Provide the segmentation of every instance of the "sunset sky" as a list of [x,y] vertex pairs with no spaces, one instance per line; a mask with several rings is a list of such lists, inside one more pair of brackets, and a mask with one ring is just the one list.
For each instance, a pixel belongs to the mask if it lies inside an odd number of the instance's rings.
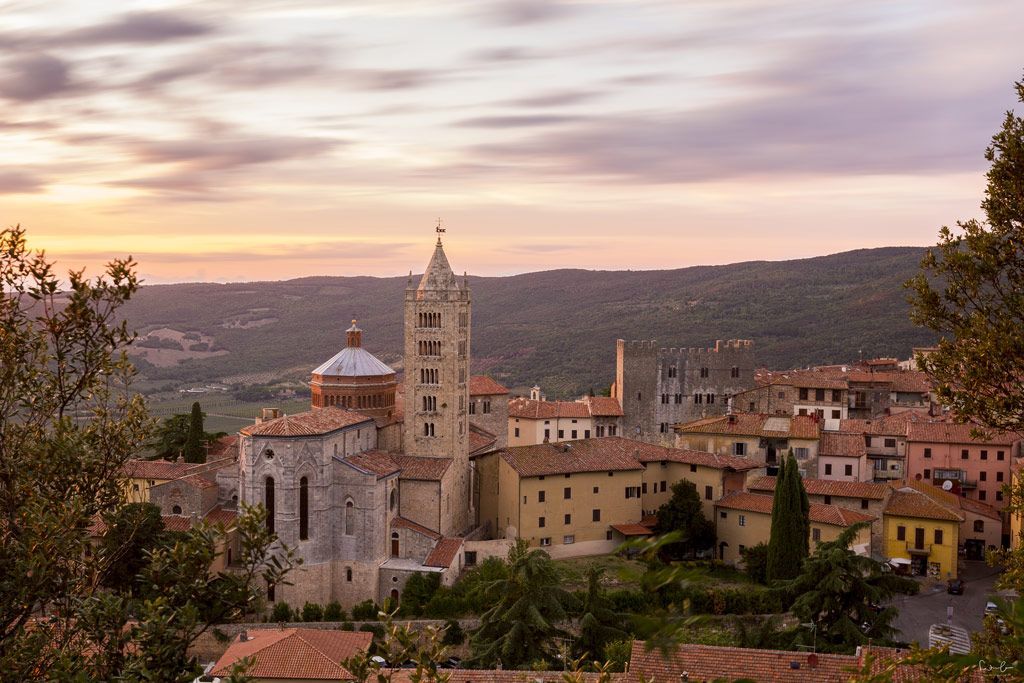
[[69,266],[94,266],[115,255],[133,254],[147,282],[265,280],[311,275],[397,275],[424,268],[440,216],[453,266],[480,276],[558,268],[642,269],[814,256],[863,247],[934,244],[939,226],[979,215],[987,142],[1015,102],[1013,83],[1024,74],[1024,3],[1017,0],[797,0],[227,0],[131,2],[0,0],[0,222],[27,226],[32,243]]

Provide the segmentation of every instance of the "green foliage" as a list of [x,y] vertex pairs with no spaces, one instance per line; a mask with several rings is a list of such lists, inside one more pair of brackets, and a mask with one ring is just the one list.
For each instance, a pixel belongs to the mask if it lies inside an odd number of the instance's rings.
[[360,626],[359,631],[372,633],[375,639],[383,638],[385,634],[385,629],[384,625],[377,623],[365,623]]
[[469,599],[456,594],[454,591],[442,586],[435,593],[424,607],[423,612],[423,617],[434,619],[446,619],[472,613]]
[[409,577],[401,596],[401,612],[403,616],[411,616],[418,617],[423,615],[425,607],[441,586],[441,577],[439,573],[428,573],[418,572]]
[[324,612],[322,607],[318,604],[307,602],[303,605],[302,612],[302,622],[319,622],[324,620]]
[[715,541],[715,528],[713,523],[705,518],[703,511],[703,505],[694,483],[684,479],[678,481],[671,486],[672,495],[669,500],[659,508],[656,531],[661,534],[677,532],[681,540],[665,547],[664,551],[670,556],[677,558],[687,555],[692,556],[699,550],[703,550],[713,546]]
[[183,458],[187,463],[202,463],[206,461],[205,436],[203,425],[204,418],[199,402],[193,402],[191,409],[188,428],[182,452]]
[[[192,680],[199,670],[188,649],[211,626],[255,611],[259,598],[254,578],[283,582],[295,559],[285,548],[280,555],[268,555],[277,538],[267,533],[261,511],[244,507],[235,523],[241,550],[240,566],[229,573],[209,572],[225,530],[200,524],[169,542],[149,545],[156,524],[144,508],[125,509],[121,476],[126,462],[141,449],[152,428],[141,398],[131,390],[132,368],[123,353],[134,337],[123,322],[123,304],[136,292],[138,284],[131,260],[113,260],[102,276],[87,280],[81,270],[59,277],[43,254],[27,251],[25,231],[19,227],[0,230],[0,420],[0,630],[0,670],[5,680],[144,681]],[[121,549],[101,538],[99,552],[93,552],[88,530],[100,518],[110,522],[115,535],[147,546],[148,557],[139,562],[139,547]],[[111,563],[123,555],[139,569],[134,577],[123,574],[116,583],[134,588],[134,593],[102,589],[102,578],[111,576]]]
[[[921,272],[909,281],[912,321],[939,334],[938,350],[918,359],[918,365],[932,377],[940,401],[965,418],[971,418],[989,429],[1024,430],[1024,394],[1019,383],[1007,379],[1024,377],[1024,189],[1024,118],[1008,111],[1001,129],[994,136],[984,155],[990,164],[982,207],[987,219],[958,222],[958,232],[942,227],[938,246],[928,251],[921,263]],[[1024,102],[1024,80],[1015,84],[1019,101]]]
[[442,644],[450,646],[457,646],[465,642],[466,635],[460,623],[457,619],[448,619],[445,623],[445,629]]
[[[393,672],[388,670],[390,666],[401,664],[405,668],[410,661],[409,680],[426,683],[447,683],[452,675],[440,669],[440,665],[448,658],[448,646],[444,644],[442,630],[431,625],[413,632],[409,625],[395,624],[392,614],[386,614],[383,623],[364,626],[362,630],[373,631],[375,640],[372,651],[362,652],[342,662],[343,666],[352,674],[352,679],[358,683],[386,683],[392,679]],[[378,654],[384,661],[377,659]]]
[[806,558],[808,551],[809,517],[809,503],[800,477],[796,461],[791,452],[787,459],[781,464],[776,481],[771,519],[771,529],[768,547],[766,575],[769,581],[792,579],[799,574],[802,562]]
[[133,593],[137,590],[136,580],[140,572],[149,562],[149,553],[158,547],[164,540],[164,526],[159,507],[149,503],[131,503],[107,512],[103,516],[107,529],[98,547],[106,570],[101,579],[102,585],[120,592]]
[[768,545],[764,543],[759,543],[757,545],[745,548],[741,552],[744,565],[744,570],[751,580],[762,585],[767,582]]
[[345,631],[355,631],[355,627],[353,622],[349,621],[344,621],[341,626],[340,630]]
[[343,621],[346,616],[345,612],[337,601],[332,601],[325,606],[323,617],[323,621],[334,622]]
[[582,616],[579,622],[579,634],[574,644],[574,656],[586,658],[588,661],[605,659],[605,647],[608,642],[626,637],[627,633],[618,627],[624,622],[624,616],[613,611],[602,584],[602,570],[593,564],[589,569],[587,577],[588,583],[581,610]]
[[605,648],[605,655],[611,667],[611,670],[615,672],[622,672],[626,670],[630,660],[632,648],[632,639],[622,639],[613,641],[607,644]]
[[351,615],[353,620],[358,621],[370,621],[377,620],[380,608],[372,599],[368,599],[352,607]]
[[[185,455],[187,450],[195,447],[189,445],[190,436],[195,417],[191,412],[187,414],[175,414],[163,420],[154,430],[149,446],[155,453],[157,458],[173,460]],[[185,462],[201,462],[198,460],[188,460],[188,457],[201,457],[205,462],[206,446],[213,444],[223,433],[213,433],[203,431],[201,438],[201,456],[189,456],[185,457]],[[206,414],[200,412],[200,430]],[[193,407],[199,404],[194,402]]]
[[804,564],[803,570],[793,583],[792,588],[796,597],[792,609],[799,621],[815,624],[818,647],[828,650],[851,652],[860,644],[889,641],[896,632],[891,623],[897,614],[896,608],[890,606],[875,612],[871,606],[884,604],[897,594],[912,594],[917,592],[919,586],[914,580],[885,571],[881,563],[867,556],[857,554],[849,548],[861,530],[869,527],[869,523],[861,523],[845,529],[836,540],[820,544]]
[[563,605],[565,596],[556,567],[547,553],[539,549],[530,549],[525,539],[518,539],[508,553],[508,577],[495,580],[481,586],[482,595],[493,605],[482,614],[480,626],[471,636],[472,661],[478,666],[493,667],[500,661],[505,668],[515,668],[538,659],[552,661],[555,653],[554,638],[566,636],[558,624],[566,615]]
[[274,603],[270,616],[270,621],[278,623],[285,623],[293,621],[293,612],[287,602],[279,601]]

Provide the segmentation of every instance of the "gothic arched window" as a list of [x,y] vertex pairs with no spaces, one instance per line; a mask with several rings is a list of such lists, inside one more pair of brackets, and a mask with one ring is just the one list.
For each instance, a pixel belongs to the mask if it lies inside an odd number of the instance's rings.
[[309,536],[309,520],[308,481],[307,477],[300,478],[299,495],[299,534],[300,540],[307,540]]
[[273,533],[275,529],[275,486],[273,477],[267,477],[265,484],[265,500],[264,504],[267,511],[267,518],[266,522],[268,530]]
[[397,490],[392,489],[390,496],[390,510],[393,511],[395,510],[397,502]]
[[350,500],[346,502],[345,519],[345,535],[349,536],[354,535],[355,518],[354,511],[354,502]]

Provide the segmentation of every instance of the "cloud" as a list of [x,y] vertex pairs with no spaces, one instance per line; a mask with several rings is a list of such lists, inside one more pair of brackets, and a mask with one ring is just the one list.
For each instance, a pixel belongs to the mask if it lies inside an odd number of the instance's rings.
[[575,123],[585,120],[585,117],[566,115],[498,115],[494,116],[482,116],[459,120],[455,125],[462,127],[491,128],[515,128],[532,127]]
[[5,62],[0,69],[0,96],[8,99],[26,102],[44,99],[64,94],[73,89],[68,63],[56,57],[40,53],[16,57]]
[[206,171],[215,170],[221,171],[240,167],[324,154],[340,143],[336,140],[294,137],[254,137],[244,138],[208,140],[202,139],[186,139],[159,141],[134,141],[127,146],[138,160],[146,163],[165,164],[179,164],[189,169]]
[[420,88],[431,84],[441,78],[441,72],[421,69],[354,69],[341,72],[339,75],[355,87],[365,90],[378,91],[404,90]]
[[38,193],[45,189],[45,183],[43,179],[32,173],[20,171],[4,171],[0,170],[0,194],[21,194]]
[[488,22],[506,26],[520,26],[541,23],[559,19],[568,13],[568,8],[555,0],[501,0],[497,2],[490,3],[484,14],[485,18]]
[[[289,242],[262,244],[257,248],[246,248],[240,245],[238,249],[224,250],[205,250],[201,252],[179,252],[169,251],[132,253],[132,258],[141,263],[218,263],[242,261],[247,262],[298,260],[363,263],[368,260],[380,261],[404,256],[414,248],[421,249],[422,244],[396,242],[386,243],[371,243],[352,241],[336,240],[330,241],[299,243]],[[102,259],[114,257],[116,252],[96,251],[77,251],[58,254],[59,259],[81,261]]]
[[594,100],[605,95],[604,92],[592,90],[588,91],[580,90],[558,90],[506,101],[506,105],[521,107],[554,107],[577,104]]
[[180,16],[170,12],[140,12],[123,15],[108,22],[86,27],[50,37],[47,41],[69,45],[86,45],[128,43],[137,43],[150,44],[203,36],[214,32],[214,26],[185,16]]
[[471,52],[468,57],[470,61],[488,63],[512,63],[540,59],[546,56],[542,53],[532,49],[512,46],[506,47],[488,48]]

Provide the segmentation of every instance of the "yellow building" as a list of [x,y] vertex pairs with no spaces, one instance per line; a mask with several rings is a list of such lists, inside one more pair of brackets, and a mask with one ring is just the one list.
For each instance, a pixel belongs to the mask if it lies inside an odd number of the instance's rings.
[[154,486],[182,478],[189,475],[196,468],[196,464],[181,462],[174,462],[162,460],[147,460],[133,459],[126,463],[124,469],[124,478],[125,495],[128,502],[139,503],[150,501],[150,489]]
[[643,467],[632,455],[631,441],[617,437],[507,448],[475,458],[479,487],[480,523],[496,538],[525,538],[533,546],[547,547],[601,541],[592,548],[597,552],[606,552],[605,543],[613,540],[612,525],[638,523],[643,515],[641,492]]
[[[770,538],[773,496],[744,492],[734,492],[727,495],[715,504],[716,511],[717,555],[723,561],[733,563],[740,561],[743,550],[761,543],[767,544]],[[816,544],[834,540],[849,527],[860,522],[871,522],[874,518],[866,514],[832,505],[812,503],[810,507],[810,536],[812,552]],[[859,530],[851,548],[859,554],[869,556],[871,539],[870,525]]]
[[765,473],[764,464],[753,459],[695,451],[671,448],[637,442],[634,448],[634,455],[644,467],[642,482],[642,504],[645,515],[652,515],[672,497],[671,486],[682,479],[694,484],[703,504],[703,513],[708,520],[714,520],[714,502],[731,492],[744,490],[749,479],[756,479]]
[[958,573],[957,563],[960,525],[964,520],[963,515],[941,504],[925,493],[912,486],[904,486],[893,491],[883,511],[884,556],[888,559],[901,559],[910,561],[911,572],[916,575],[928,575],[943,578],[955,578]]

